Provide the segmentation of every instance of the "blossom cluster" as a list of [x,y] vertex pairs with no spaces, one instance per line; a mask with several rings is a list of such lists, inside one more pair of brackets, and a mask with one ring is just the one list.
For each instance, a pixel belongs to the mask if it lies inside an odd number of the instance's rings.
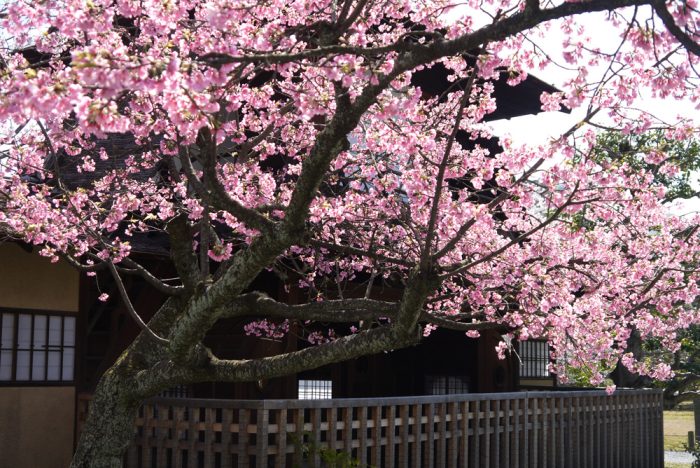
[[[409,47],[460,38],[484,27],[483,11],[494,19],[521,13],[529,1],[469,1],[457,9],[449,0],[371,2],[364,10],[340,12],[332,0],[186,0],[180,1],[88,0],[47,0],[39,2],[8,1],[0,25],[8,39],[0,53],[0,93],[1,145],[8,150],[0,163],[0,223],[56,261],[61,257],[120,263],[131,256],[134,236],[165,231],[171,221],[184,217],[192,230],[192,248],[221,266],[262,236],[260,226],[249,220],[250,209],[274,225],[288,216],[300,175],[333,120],[387,81],[343,140],[345,144],[322,170],[326,173],[307,209],[303,237],[279,257],[275,268],[294,266],[293,279],[309,298],[320,300],[369,283],[399,291],[418,265],[429,266],[440,282],[424,307],[426,314],[465,323],[493,323],[507,327],[516,339],[546,338],[555,356],[568,356],[568,365],[585,367],[591,362],[624,362],[630,369],[660,378],[669,376],[666,363],[637,363],[625,351],[632,328],[644,338],[659,338],[672,350],[677,330],[700,321],[692,306],[698,296],[699,218],[674,216],[663,203],[664,190],[648,172],[592,158],[597,133],[583,123],[561,138],[524,147],[504,138],[497,152],[488,143],[494,136],[486,122],[497,109],[494,82],[504,77],[514,87],[550,60],[541,48],[529,45],[554,27],[566,34],[561,53],[575,76],[559,91],[540,95],[541,110],[589,108],[621,132],[640,133],[659,123],[635,107],[642,93],[698,104],[697,57],[684,50],[670,31],[611,13],[605,26],[619,31],[620,45],[614,53],[587,47],[583,22],[570,17],[483,44],[481,49],[450,54],[403,70]],[[416,74],[438,65],[447,70],[450,90],[434,95],[412,83]],[[289,332],[290,323],[262,320],[244,326],[249,335],[279,339]],[[669,11],[676,23],[694,32],[700,17],[680,4]],[[698,130],[686,122],[667,129],[668,139],[693,138]],[[598,82],[588,75],[588,69],[609,61],[611,72]],[[657,151],[646,158],[667,172],[677,170]],[[307,336],[316,345],[337,338],[333,330]],[[216,203],[218,187],[228,202]],[[129,143],[108,146],[118,136]]]

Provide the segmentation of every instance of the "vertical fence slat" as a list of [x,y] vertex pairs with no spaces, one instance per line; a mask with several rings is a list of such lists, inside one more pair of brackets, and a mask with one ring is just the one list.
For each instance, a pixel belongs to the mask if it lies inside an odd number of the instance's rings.
[[619,432],[620,442],[621,462],[621,466],[629,466],[631,460],[628,452],[630,432],[627,430],[629,421],[628,418],[629,409],[626,404],[626,400],[621,396],[619,400],[620,408],[619,416],[620,416]]
[[511,459],[514,468],[520,468],[520,453],[522,426],[522,421],[520,415],[520,398],[513,399],[513,426]]
[[480,446],[481,430],[480,426],[481,422],[480,407],[480,400],[472,401],[472,428],[473,432],[472,436],[471,457],[471,466],[476,467],[480,466]]
[[214,408],[205,408],[204,431],[203,461],[205,467],[213,466],[214,453],[212,448],[214,440],[213,428],[214,420]]
[[590,416],[589,420],[590,428],[590,438],[589,442],[590,452],[590,462],[592,465],[600,467],[600,460],[598,456],[600,452],[599,438],[599,433],[600,427],[598,421],[599,412],[598,409],[599,396],[592,396],[589,398]]
[[500,464],[501,442],[501,437],[500,430],[501,432],[500,415],[501,411],[500,400],[495,400],[493,403],[494,409],[493,428],[494,434],[492,447],[492,451],[493,465],[499,468]]
[[470,437],[469,428],[471,416],[470,415],[470,408],[469,401],[464,401],[459,404],[461,416],[461,432],[460,455],[461,466],[467,467],[469,462],[469,451]]
[[641,443],[643,464],[643,468],[650,468],[651,464],[651,459],[649,451],[650,446],[650,442],[648,430],[649,429],[648,418],[649,412],[647,406],[647,395],[640,395],[640,400],[641,410],[640,412],[641,418],[640,422],[642,427],[642,439]]
[[574,416],[573,403],[573,399],[570,395],[566,399],[567,436],[566,453],[566,458],[567,462],[565,466],[574,467],[574,435],[573,420]]
[[484,400],[481,404],[484,414],[484,429],[483,444],[481,448],[482,454],[482,466],[486,467],[490,466],[491,446],[491,441],[492,437],[491,432],[491,400]]
[[655,460],[654,465],[659,466],[663,465],[663,397],[661,393],[658,393],[655,397],[655,413],[654,424],[655,422],[654,430],[652,431],[655,436],[655,453],[653,459]]
[[422,466],[422,452],[421,447],[422,443],[421,441],[423,432],[422,429],[422,404],[416,404],[412,406],[413,410],[413,439],[412,464],[414,468],[418,468]]
[[605,426],[605,416],[604,408],[605,398],[602,396],[597,396],[596,413],[596,452],[597,462],[599,467],[604,468],[606,465],[606,459],[607,455],[605,452],[603,439]]
[[286,461],[287,443],[287,408],[283,408],[278,411],[277,417],[278,425],[278,430],[276,439],[277,445],[277,456],[275,462],[275,468],[283,468],[287,465]]
[[248,446],[249,440],[248,429],[250,417],[250,411],[247,409],[239,409],[238,422],[238,441],[237,454],[238,468],[247,468],[249,465]]
[[332,452],[336,452],[338,448],[337,445],[337,408],[333,407],[327,409],[327,414],[328,426],[327,439],[329,448]]
[[575,398],[576,403],[575,407],[576,409],[576,451],[576,458],[577,462],[576,466],[580,468],[586,468],[585,460],[586,458],[586,450],[585,439],[586,435],[585,414],[585,409],[583,406],[583,397]]
[[400,441],[398,460],[398,466],[403,467],[409,466],[409,409],[408,405],[401,405],[399,410],[401,419],[400,436]]
[[199,408],[193,405],[187,407],[188,423],[187,436],[188,440],[187,449],[187,464],[188,468],[192,468],[197,466],[198,459],[197,456],[197,449],[196,444],[199,438],[199,432],[197,427],[199,419]]
[[359,427],[358,435],[359,439],[359,450],[358,459],[361,465],[367,465],[367,415],[368,411],[366,406],[361,406],[358,411]]
[[[523,401],[523,442],[521,446],[522,454],[522,466],[526,468],[530,467],[530,437],[531,429],[530,406],[528,397],[526,396]],[[531,465],[535,468],[536,465]]]
[[510,457],[512,435],[511,432],[512,428],[511,423],[512,406],[513,400],[511,399],[507,399],[503,401],[504,411],[503,453],[502,451],[503,459],[502,457],[503,463],[501,464],[505,467],[511,467]]
[[549,405],[547,399],[541,399],[540,404],[541,417],[539,419],[541,422],[541,435],[539,440],[541,461],[540,465],[544,467],[548,467],[548,448],[551,437],[549,434],[550,429],[549,424]]
[[601,437],[600,442],[600,449],[602,452],[602,461],[601,468],[610,468],[610,443],[609,439],[610,435],[609,428],[609,419],[610,415],[609,400],[609,396],[605,396],[601,399],[600,412],[600,416],[599,420]]
[[628,429],[629,439],[628,450],[630,466],[636,466],[636,439],[637,435],[636,430],[636,412],[635,403],[633,398],[627,398],[629,421]]
[[169,432],[172,427],[172,422],[170,418],[170,409],[169,405],[160,404],[157,405],[158,411],[156,422],[157,425],[156,430],[156,453],[158,466],[168,465],[168,461],[167,457],[169,441]]
[[641,406],[642,408],[641,401],[642,395],[640,394],[638,395],[634,395],[633,399],[635,406],[635,426],[636,438],[635,449],[636,465],[641,467],[643,464],[642,458],[643,452],[643,428]]
[[352,456],[353,454],[352,440],[353,440],[352,434],[353,418],[353,409],[350,407],[346,407],[342,409],[343,421],[343,425],[342,429],[343,439],[343,449],[348,455]]
[[550,436],[549,445],[549,453],[548,458],[550,467],[555,468],[556,466],[557,444],[556,446],[558,433],[557,428],[557,418],[556,414],[557,404],[558,398],[554,397],[550,399],[549,403],[550,421],[550,428],[549,432]]
[[579,462],[581,467],[584,468],[588,466],[589,459],[588,452],[589,445],[588,436],[589,436],[588,432],[589,428],[588,419],[589,413],[587,410],[587,402],[585,396],[577,399],[578,419],[579,441]]
[[233,420],[233,410],[230,408],[222,408],[221,419],[221,423],[222,427],[221,432],[221,468],[232,468],[232,463],[231,427]]
[[[656,395],[649,395],[649,402],[650,406],[649,408],[650,422],[649,420],[650,425],[649,429],[650,449],[649,457],[650,459],[650,466],[653,468],[657,467],[656,448],[656,441],[658,438],[656,433],[657,431],[657,425],[656,416],[657,410],[655,404],[656,399]],[[663,430],[657,432],[663,432]]]
[[579,426],[581,441],[581,445],[580,449],[581,455],[581,466],[584,468],[588,466],[591,461],[590,458],[589,449],[591,441],[589,432],[590,428],[589,418],[590,414],[588,410],[588,398],[584,396],[579,399],[580,426]]
[[656,468],[655,453],[655,438],[654,434],[655,424],[654,418],[655,418],[654,395],[647,395],[647,422],[648,426],[647,431],[647,456],[649,460],[648,466],[652,468]]
[[396,407],[392,404],[387,407],[386,418],[386,442],[384,458],[384,466],[388,468],[393,468],[395,463],[395,457],[396,441],[395,437],[396,433]]
[[[262,468],[267,468],[268,440],[269,410],[261,406],[256,410],[256,443],[255,447],[256,463],[257,467]],[[318,428],[313,428],[316,429],[313,433],[317,434],[319,433]]]
[[458,468],[458,459],[459,451],[458,453],[459,433],[458,406],[458,402],[449,402],[449,410],[450,420],[449,431],[450,437],[448,451],[448,462],[447,466],[450,468]]
[[633,450],[634,448],[634,439],[635,435],[634,430],[633,407],[631,403],[629,398],[625,398],[625,404],[626,410],[624,414],[626,421],[625,427],[627,428],[625,440],[626,442],[625,448],[626,462],[626,466],[632,466],[634,462]]
[[585,455],[584,436],[585,431],[582,428],[583,421],[582,420],[583,415],[582,408],[582,398],[574,398],[575,406],[574,405],[575,411],[574,413],[575,417],[574,425],[575,429],[575,441],[574,445],[575,451],[575,467],[580,468],[585,467],[584,460]]
[[371,462],[371,466],[378,466],[381,462],[381,445],[382,419],[381,415],[382,411],[382,406],[373,406],[371,411],[372,413],[373,424],[372,437]]
[[436,458],[436,466],[442,468],[446,466],[447,454],[447,427],[446,420],[447,418],[446,403],[438,403],[438,432],[436,438],[437,449]]
[[184,406],[178,405],[173,407],[173,424],[172,435],[173,441],[172,458],[173,468],[182,468],[182,460],[183,456],[181,444],[181,441],[184,437],[184,431],[182,427],[184,424]]
[[532,415],[532,429],[531,433],[532,435],[531,440],[532,448],[531,455],[532,461],[531,466],[536,467],[541,466],[538,458],[539,454],[538,450],[539,448],[539,440],[540,426],[539,422],[540,418],[540,411],[538,399],[536,398],[531,399]]
[[621,466],[624,461],[622,446],[622,431],[623,427],[622,414],[622,410],[620,394],[619,393],[614,395],[615,408],[614,412],[615,416],[615,444],[617,448],[615,452],[615,466]]
[[558,435],[557,447],[558,461],[558,466],[565,466],[566,460],[566,443],[565,434],[568,434],[568,430],[565,429],[566,420],[565,405],[565,397],[557,397],[558,409],[557,417]]
[[141,466],[144,468],[152,468],[152,457],[151,442],[153,439],[153,427],[152,422],[154,415],[153,413],[155,409],[152,405],[146,404],[143,408],[143,435],[141,447],[142,447],[141,454]]
[[434,460],[435,453],[434,449],[435,443],[434,426],[435,428],[435,408],[433,403],[429,403],[425,405],[427,413],[425,428],[426,428],[426,439],[424,455],[425,457],[423,466],[430,468],[434,468],[435,458]]
[[302,459],[302,447],[304,440],[304,408],[294,408],[292,416],[294,430],[293,439],[295,445],[293,455],[293,464],[296,466],[301,465]]
[[311,433],[310,436],[311,441],[310,442],[314,449],[312,455],[312,466],[320,466],[321,433],[321,408],[310,408]]

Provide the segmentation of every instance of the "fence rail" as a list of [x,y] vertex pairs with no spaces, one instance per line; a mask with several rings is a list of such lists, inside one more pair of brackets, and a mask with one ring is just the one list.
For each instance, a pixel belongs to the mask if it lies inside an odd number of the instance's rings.
[[[135,420],[135,437],[125,457],[125,466],[129,468],[171,467],[176,468],[222,468],[308,466],[330,466],[321,460],[337,452],[359,461],[359,466],[384,467],[478,467],[537,468],[541,467],[602,468],[622,467],[663,468],[662,396],[658,390],[619,390],[610,396],[598,391],[572,391],[477,394],[366,399],[302,400],[228,400],[161,398],[146,401]],[[79,397],[79,422],[86,417],[89,395]]]

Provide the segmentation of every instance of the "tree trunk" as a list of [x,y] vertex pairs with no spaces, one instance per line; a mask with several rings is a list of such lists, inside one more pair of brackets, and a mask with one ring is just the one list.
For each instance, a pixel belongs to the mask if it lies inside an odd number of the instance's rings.
[[[160,389],[155,387],[145,393],[138,394],[134,391],[135,377],[139,371],[149,371],[166,354],[162,343],[154,341],[149,334],[142,331],[139,335],[102,377],[96,389],[89,407],[86,423],[82,430],[70,468],[121,468],[124,454],[134,435],[135,428],[134,421],[138,409],[145,399],[158,393]],[[167,336],[169,327],[177,317],[179,302],[171,297],[160,308],[149,322],[149,327],[157,333]]]
[[[651,386],[652,382],[650,378],[631,372],[619,361],[610,376],[617,387],[622,388],[639,388]],[[644,356],[643,343],[638,331],[634,329],[627,341],[627,352],[632,353],[635,359],[642,361]]]
[[134,418],[141,402],[132,396],[125,395],[129,388],[126,376],[116,377],[113,369],[103,377],[98,386],[90,405],[87,421],[81,432],[77,449],[70,468],[121,468],[124,453],[134,434]]

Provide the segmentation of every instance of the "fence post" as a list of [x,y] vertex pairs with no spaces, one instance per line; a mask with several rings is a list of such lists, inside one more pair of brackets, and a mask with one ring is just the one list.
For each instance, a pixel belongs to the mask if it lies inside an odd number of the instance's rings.
[[695,436],[693,431],[688,431],[687,437],[688,443],[688,447],[689,451],[693,451],[695,448]]
[[694,423],[696,438],[700,431],[700,398],[697,398],[693,400],[694,419]]

